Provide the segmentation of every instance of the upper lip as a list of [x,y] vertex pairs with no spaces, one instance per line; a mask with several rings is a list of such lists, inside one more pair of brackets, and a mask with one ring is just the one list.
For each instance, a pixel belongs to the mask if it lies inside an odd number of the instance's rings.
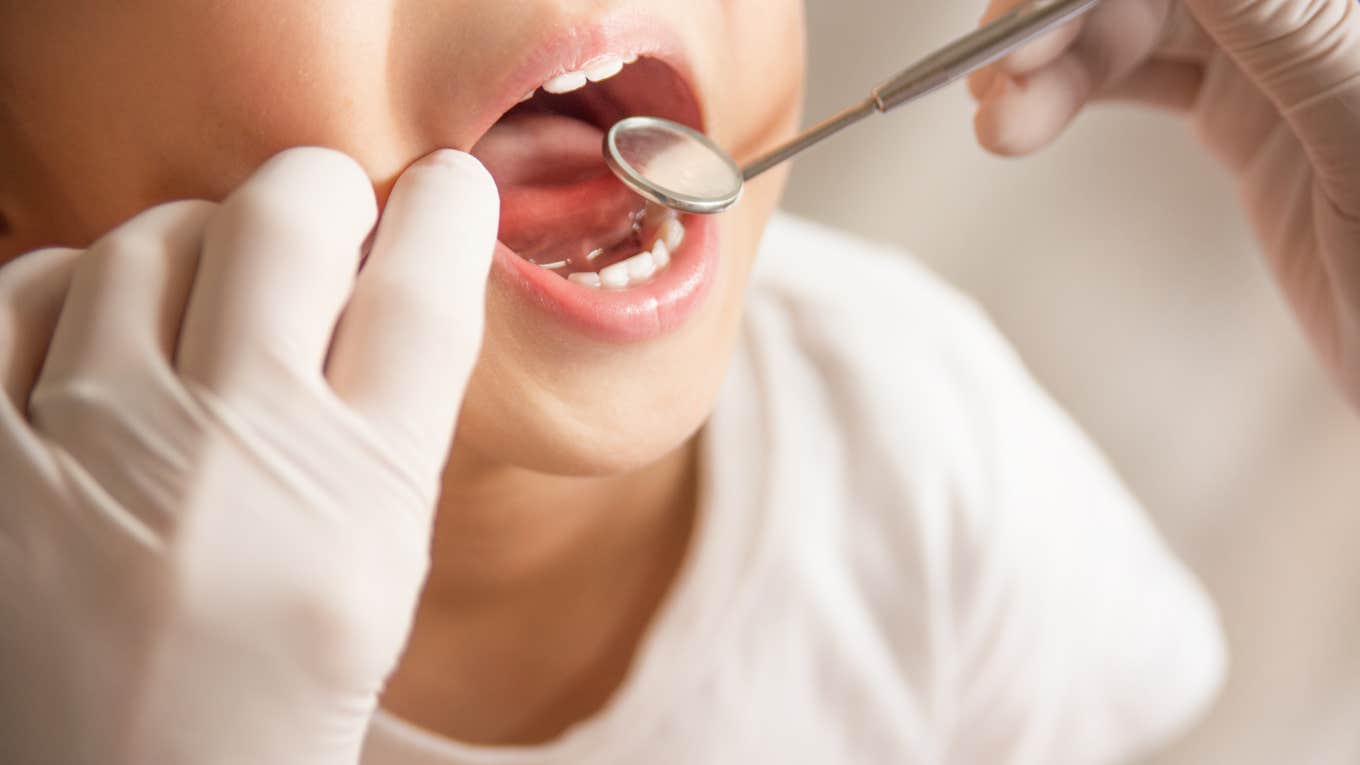
[[565,72],[578,71],[603,56],[611,55],[623,58],[634,56],[660,61],[672,69],[686,86],[693,101],[694,128],[703,132],[705,117],[693,69],[676,30],[664,20],[639,13],[609,15],[585,20],[570,20],[554,26],[526,49],[530,51],[506,76],[479,113],[470,132],[473,145],[528,93],[535,90],[550,79]]

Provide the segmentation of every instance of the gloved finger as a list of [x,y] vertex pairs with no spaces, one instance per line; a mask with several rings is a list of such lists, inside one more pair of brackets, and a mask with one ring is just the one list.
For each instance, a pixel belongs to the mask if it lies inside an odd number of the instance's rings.
[[1204,29],[1269,96],[1286,113],[1309,102],[1355,86],[1360,77],[1360,5],[1354,0],[1316,0],[1304,3],[1252,0],[1186,0],[1189,8]]
[[352,289],[363,243],[376,219],[376,202],[371,183],[358,163],[338,152],[318,147],[286,150],[267,162],[225,200],[206,228],[204,247],[178,344],[177,365],[181,374],[220,394],[277,396],[280,376],[320,381],[335,324]]
[[[1023,74],[1041,68],[1055,60],[1075,43],[1084,27],[1084,16],[1038,39],[998,62],[972,73],[968,79],[968,88],[974,99],[979,100],[986,94],[998,73]],[[1156,15],[1164,15],[1165,19],[1159,41],[1152,52],[1155,57],[1164,61],[1206,63],[1216,46],[1180,0],[1144,0]],[[1181,93],[1164,96],[1148,93],[1149,99],[1139,97],[1131,99],[1153,103],[1179,102]],[[1097,7],[1091,15],[1110,12]],[[1146,32],[1150,27],[1139,26]]]
[[1162,38],[1155,51],[1155,57],[1168,60],[1204,64],[1218,51],[1217,45],[1206,32],[1182,0],[1173,0],[1169,9]]
[[1190,9],[1205,30],[1279,109],[1303,144],[1327,202],[1345,217],[1360,218],[1360,153],[1356,149],[1360,126],[1360,5],[1354,0],[1319,0],[1303,3],[1264,2],[1260,0],[1188,0]]
[[[1102,12],[1102,7],[1097,8],[1032,40],[991,65],[998,71],[1013,74],[1021,74],[1041,68],[1061,56],[1081,34],[1089,16]],[[989,24],[1031,0],[997,0],[988,7],[979,24]],[[1106,0],[1107,5],[1116,0]],[[1125,3],[1129,0],[1118,0]]]
[[1176,111],[1187,111],[1196,105],[1206,73],[1200,64],[1160,59],[1149,60],[1137,69],[1106,87],[1093,100],[1103,102],[1131,102]]
[[[1068,50],[1082,34],[1089,16],[1105,12],[1104,8],[1098,7],[1069,22],[1038,37],[993,63],[974,72],[968,77],[968,88],[974,99],[980,99],[987,93],[998,74],[1023,74],[1040,69],[1056,60]],[[986,26],[1032,0],[993,0],[978,23]]]
[[1356,136],[1360,134],[1360,5],[1354,0],[1317,0],[1305,3],[1265,2],[1261,0],[1185,0],[1201,26],[1279,110],[1305,146],[1327,200],[1346,216],[1360,217],[1360,152],[1356,151]]
[[1276,121],[1275,126],[1256,149],[1244,172],[1242,199],[1258,239],[1265,245],[1262,249],[1267,264],[1286,297],[1308,325],[1323,328],[1328,336],[1321,349],[1327,358],[1334,358],[1341,335],[1332,319],[1338,314],[1335,298],[1337,285],[1323,258],[1317,257],[1315,247],[1289,247],[1291,242],[1315,239],[1318,224],[1316,209],[1310,209],[1311,191],[1315,184],[1304,146],[1283,121]]
[[1158,42],[1164,19],[1155,8],[1140,0],[1114,0],[1101,6],[1089,16],[1082,34],[1060,57],[1037,70],[1021,75],[998,75],[982,98],[975,119],[975,129],[982,147],[999,154],[1012,155],[1029,153],[1048,144],[1068,125],[1076,114],[1092,97],[1109,83],[1126,75],[1145,59]]
[[197,200],[168,203],[143,212],[96,242],[76,266],[68,296],[54,336],[40,384],[52,384],[62,380],[134,376],[136,366],[157,361],[169,366],[207,222],[217,205]]
[[[982,98],[989,90],[996,76],[1000,73],[1020,74],[1038,69],[1056,59],[1070,47],[1080,35],[1084,27],[1086,17],[1082,16],[1035,39],[999,60],[972,73],[966,80],[970,94],[976,99]],[[994,21],[1029,0],[996,0],[988,8],[979,23],[984,25]]]
[[1256,84],[1251,81],[1231,59],[1224,55],[1218,55],[1206,66],[1197,108],[1194,115],[1194,128],[1202,143],[1215,157],[1236,174],[1243,172],[1258,155],[1272,132],[1282,125],[1283,120],[1274,106]]
[[484,321],[485,289],[498,228],[499,196],[489,172],[470,154],[442,149],[413,164],[398,180],[384,210],[372,247],[338,328],[326,374],[337,394],[403,447],[437,458],[436,467],[443,465],[465,386],[480,347]]
[[966,80],[967,88],[969,93],[975,101],[980,101],[992,87],[994,80],[999,75],[995,66],[987,66],[971,73]]
[[42,369],[81,251],[54,248],[27,253],[0,268],[0,394],[0,427],[7,441],[17,440],[26,428],[29,397]]
[[174,469],[158,469],[190,459],[196,448],[185,436],[194,432],[187,413],[174,393],[180,390],[171,357],[201,249],[204,230],[217,205],[195,199],[164,204],[141,213],[98,240],[77,262],[45,364],[29,400],[29,418],[35,431],[60,449],[112,503],[101,512],[108,518],[120,508],[129,514],[120,520],[168,533],[175,516],[165,511],[175,504],[151,500],[177,488]]
[[[35,498],[29,482],[53,477],[57,470],[52,454],[30,427],[28,413],[30,393],[40,373],[52,335],[55,330],[80,251],[67,249],[49,249],[27,253],[0,268],[0,581],[9,586],[4,565],[10,562],[24,562],[23,539],[31,539],[31,512],[46,509],[24,507]],[[14,539],[20,540],[19,556],[13,556],[7,545]]]
[[1044,147],[1061,133],[1084,104],[1089,91],[1089,85],[1078,83],[1081,73],[1079,65],[1067,57],[1019,82],[1005,75],[998,75],[987,94],[982,99],[974,119],[974,128],[978,141],[985,149],[1003,156],[1023,155]]

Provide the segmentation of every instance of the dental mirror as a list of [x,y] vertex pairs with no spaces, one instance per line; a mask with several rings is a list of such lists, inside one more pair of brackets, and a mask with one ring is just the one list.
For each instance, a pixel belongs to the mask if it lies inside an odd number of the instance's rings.
[[636,192],[650,201],[685,212],[708,214],[722,212],[738,202],[743,186],[743,172],[728,155],[705,135],[688,127],[665,119],[644,116],[627,118],[615,124],[607,133],[604,140],[604,158],[614,173]]
[[707,136],[683,125],[657,117],[629,117],[613,125],[605,136],[603,148],[606,164],[631,189],[650,201],[687,213],[712,214],[727,210],[739,201],[744,183],[875,112],[887,112],[949,84],[1002,57],[1031,40],[1091,10],[1100,0],[1030,0],[1007,14],[925,57],[874,89],[869,98],[833,116],[741,168]]

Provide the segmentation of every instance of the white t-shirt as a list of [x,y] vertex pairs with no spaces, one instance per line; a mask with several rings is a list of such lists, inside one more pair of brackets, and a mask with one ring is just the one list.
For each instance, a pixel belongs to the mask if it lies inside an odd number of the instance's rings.
[[689,558],[643,642],[626,679],[604,710],[544,746],[484,747],[452,742],[380,712],[369,734],[363,765],[448,765],[845,763],[1035,765],[1121,762],[1145,753],[1181,730],[1213,699],[1224,670],[1224,650],[1213,607],[1094,448],[1043,392],[977,309],[904,255],[783,216],[770,226],[754,276],[739,350],[703,440],[701,506]]

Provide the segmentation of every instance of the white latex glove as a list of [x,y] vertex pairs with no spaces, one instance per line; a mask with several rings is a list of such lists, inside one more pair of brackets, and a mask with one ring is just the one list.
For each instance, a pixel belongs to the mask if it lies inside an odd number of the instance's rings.
[[[1188,111],[1203,141],[1238,177],[1242,201],[1274,273],[1321,358],[1354,403],[1360,407],[1360,5],[1354,0],[1107,0],[1084,19],[1036,41],[969,80],[980,103],[975,125],[982,146],[1002,154],[1026,154],[1050,142],[1090,100],[1130,100]],[[985,18],[993,18],[1021,0],[993,0]]]
[[47,250],[24,255],[0,271],[0,762],[30,765],[217,765],[337,765],[355,763],[377,695],[404,645],[427,567],[429,530],[458,409],[480,342],[486,279],[497,230],[498,198],[490,175],[468,154],[439,151],[407,169],[393,192],[362,270],[360,251],[377,218],[373,188],[360,167],[343,155],[323,149],[294,149],[269,161],[223,203],[178,202],[148,210],[83,251]]

